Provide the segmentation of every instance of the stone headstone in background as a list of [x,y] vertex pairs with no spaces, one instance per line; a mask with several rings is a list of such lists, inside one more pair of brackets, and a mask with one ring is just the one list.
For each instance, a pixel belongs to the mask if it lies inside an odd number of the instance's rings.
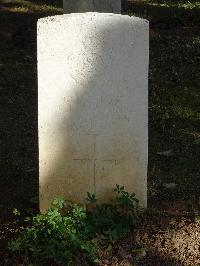
[[121,13],[121,0],[63,0],[63,4],[64,14],[69,13],[73,13],[92,12],[96,12],[115,13]]
[[135,192],[140,201],[141,206],[146,206],[147,200],[147,169],[148,147],[148,55],[149,51],[148,30],[148,22],[142,19],[114,14],[90,13],[82,13],[43,18],[38,21],[38,84],[39,114],[39,156],[40,186],[40,208],[42,212],[48,208],[53,198],[58,196],[79,203],[85,203],[86,192],[95,193],[100,202],[106,202],[113,198],[113,190],[116,184],[123,185],[129,192]]

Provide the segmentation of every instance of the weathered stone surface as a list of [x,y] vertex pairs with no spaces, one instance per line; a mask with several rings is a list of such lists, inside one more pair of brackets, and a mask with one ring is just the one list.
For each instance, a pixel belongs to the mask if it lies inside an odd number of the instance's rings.
[[113,195],[112,191],[116,184],[123,185],[129,191],[135,192],[142,206],[146,206],[147,199],[148,105],[148,21],[137,18],[113,14],[91,13],[83,13],[43,18],[38,21],[38,88],[39,110],[39,154],[40,186],[40,207],[42,212],[48,208],[53,197],[59,196],[80,203],[84,203],[87,191],[94,193],[102,202],[111,199]]
[[115,13],[121,13],[121,0],[63,0],[63,4],[64,14],[69,13],[73,13],[92,12],[96,12]]

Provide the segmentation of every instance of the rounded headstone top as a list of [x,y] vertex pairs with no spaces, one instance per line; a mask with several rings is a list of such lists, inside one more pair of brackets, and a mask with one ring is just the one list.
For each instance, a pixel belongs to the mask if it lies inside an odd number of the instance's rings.
[[87,22],[88,23],[91,21],[95,21],[100,23],[101,24],[114,23],[119,21],[124,22],[130,23],[135,25],[139,24],[140,25],[144,25],[148,26],[149,23],[148,20],[133,16],[124,15],[118,14],[108,13],[88,12],[84,13],[76,13],[60,15],[46,17],[38,20],[38,27],[40,23],[43,24],[48,24],[66,22],[73,20],[77,20],[77,22],[80,22],[84,24]]

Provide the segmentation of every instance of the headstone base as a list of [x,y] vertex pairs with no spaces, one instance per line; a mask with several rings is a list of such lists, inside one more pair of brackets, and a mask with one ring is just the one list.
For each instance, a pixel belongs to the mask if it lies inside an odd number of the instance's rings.
[[63,4],[64,14],[71,13],[94,12],[113,13],[121,13],[121,0],[63,0]]

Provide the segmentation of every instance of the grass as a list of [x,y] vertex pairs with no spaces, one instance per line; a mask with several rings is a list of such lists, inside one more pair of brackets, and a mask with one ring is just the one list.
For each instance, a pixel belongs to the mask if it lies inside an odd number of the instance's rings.
[[152,1],[154,0],[150,1],[149,0],[144,2],[148,5],[164,7],[173,7],[178,8],[191,9],[200,8],[200,4],[199,1],[162,1],[164,0],[160,1]]
[[4,10],[8,10],[10,12],[30,13],[34,13],[35,12],[39,13],[58,12],[62,12],[62,8],[54,3],[54,5],[50,4],[51,1],[41,2],[43,1],[33,1],[19,0],[15,0],[10,3],[7,4],[4,8]]
[[[149,198],[166,200],[179,198],[189,200],[194,197],[199,197],[200,191],[199,164],[200,144],[200,92],[199,88],[200,82],[199,74],[200,44],[199,32],[200,12],[199,3],[195,1],[167,1],[153,0],[128,2],[123,5],[124,13],[143,17],[150,20],[150,59],[149,82],[149,172],[148,176]],[[45,16],[62,13],[62,1],[34,0],[36,1],[15,0],[0,5],[0,19],[1,31],[11,34],[11,40],[2,37],[0,45],[0,96],[3,115],[0,121],[3,134],[1,138],[2,148],[0,154],[0,178],[3,185],[3,190],[7,192],[7,197],[2,196],[1,201],[5,209],[16,207],[21,208],[25,206],[30,207],[29,199],[37,193],[38,186],[37,137],[37,86],[36,63],[36,23],[38,18]],[[166,189],[163,184],[172,182],[177,183],[176,189]],[[166,155],[165,151],[170,151],[170,155]]]

